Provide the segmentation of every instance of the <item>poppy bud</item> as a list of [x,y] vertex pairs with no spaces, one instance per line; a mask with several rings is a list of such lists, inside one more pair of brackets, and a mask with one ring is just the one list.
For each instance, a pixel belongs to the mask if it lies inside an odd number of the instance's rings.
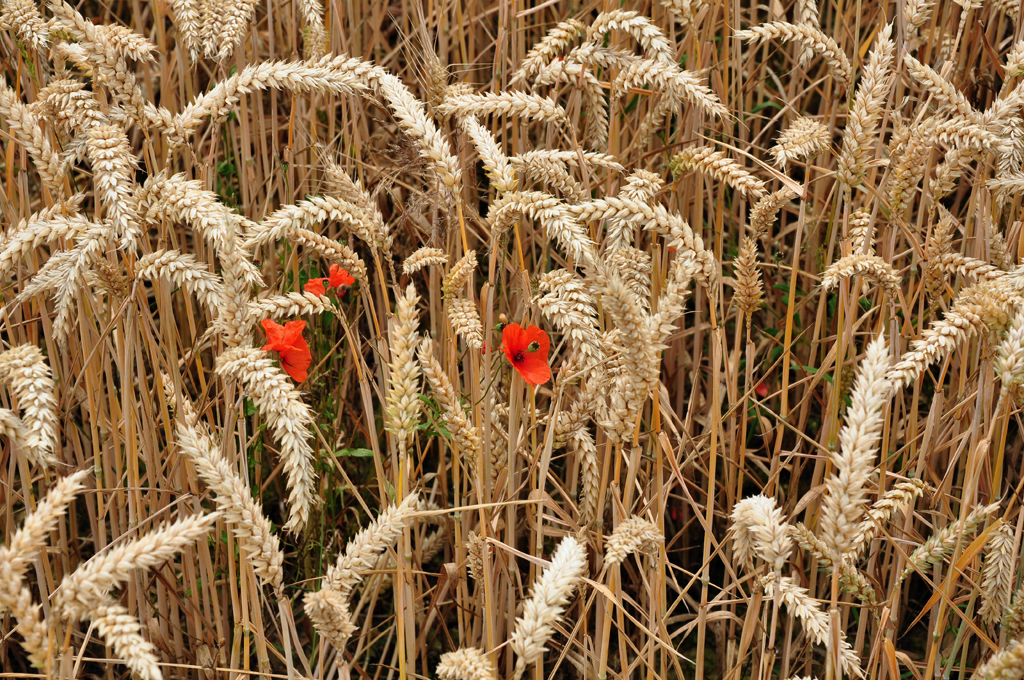
[[537,352],[540,348],[540,344],[536,341],[530,343],[527,347],[527,352],[532,353]]

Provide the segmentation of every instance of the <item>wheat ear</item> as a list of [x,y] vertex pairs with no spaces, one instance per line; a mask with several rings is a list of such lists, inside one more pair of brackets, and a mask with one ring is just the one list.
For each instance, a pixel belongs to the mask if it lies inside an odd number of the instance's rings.
[[135,569],[151,569],[172,558],[186,547],[207,534],[219,517],[219,513],[210,513],[205,515],[197,515],[163,525],[144,536],[121,544],[96,556],[63,579],[60,589],[55,598],[55,603],[62,612],[71,619],[78,620],[92,617],[94,609],[107,601],[109,591],[129,579]]
[[532,47],[511,79],[510,84],[514,84],[527,80],[551,62],[555,57],[561,53],[575,40],[584,34],[586,27],[583,23],[576,19],[569,19],[566,21],[560,22],[550,29],[544,38]]
[[390,350],[391,354],[389,387],[386,409],[388,431],[396,435],[400,452],[404,457],[408,445],[415,435],[421,406],[419,385],[421,371],[415,355],[419,342],[419,313],[417,307],[420,299],[411,283],[403,295],[398,296],[395,317],[391,320],[390,335]]
[[876,502],[872,506],[866,513],[866,518],[860,523],[855,540],[857,546],[858,554],[862,553],[878,533],[880,527],[887,522],[900,510],[904,509],[924,492],[926,485],[919,478],[898,482]]
[[1008,643],[1006,647],[995,654],[976,670],[971,680],[1011,680],[1024,676],[1024,640],[1017,639]]
[[838,160],[838,179],[849,187],[860,185],[867,172],[869,160],[874,156],[877,131],[882,115],[886,97],[891,86],[889,74],[894,58],[895,45],[892,39],[892,24],[890,23],[878,34],[863,71],[863,75],[858,86],[843,135],[843,148]]
[[932,565],[941,563],[944,557],[952,552],[957,544],[962,541],[965,534],[971,533],[979,526],[985,522],[988,517],[999,509],[999,502],[984,506],[980,506],[973,508],[966,518],[952,522],[930,537],[909,556],[907,566],[898,579],[897,586],[913,573],[922,571]]
[[898,295],[900,287],[900,277],[893,267],[882,258],[872,253],[856,252],[841,258],[831,265],[822,274],[821,283],[823,290],[831,290],[839,286],[841,280],[850,278],[856,275],[861,275],[872,280],[885,290],[890,296],[894,297]]
[[629,33],[641,46],[646,52],[659,59],[671,61],[673,56],[672,46],[660,29],[647,18],[634,11],[618,9],[600,13],[588,28],[587,39],[590,43],[600,42],[596,37],[613,30],[619,30]]
[[21,420],[24,427],[24,443],[30,455],[43,466],[57,464],[56,450],[58,439],[57,400],[55,396],[55,388],[50,368],[41,351],[33,345],[19,345],[0,354],[0,380],[6,381],[17,400],[22,413]]
[[763,293],[763,284],[757,262],[757,248],[756,243],[752,238],[744,237],[734,264],[735,291],[733,299],[733,304],[744,316],[748,325],[753,314],[762,303]]
[[735,32],[734,36],[738,39],[753,43],[763,43],[771,40],[792,41],[821,55],[825,60],[833,77],[845,89],[852,81],[853,69],[845,53],[832,38],[824,34],[820,29],[806,25],[796,25],[781,21],[764,24]]
[[742,500],[735,505],[731,517],[733,525],[734,553],[739,560],[752,569],[755,554],[766,562],[777,572],[785,565],[793,549],[793,543],[789,525],[785,520],[781,509],[777,507],[775,499],[760,494]]
[[511,647],[516,656],[513,680],[519,680],[529,665],[538,661],[546,650],[545,645],[555,633],[555,626],[569,602],[573,592],[582,581],[587,569],[587,560],[585,547],[571,536],[566,536],[559,545],[552,557],[550,565],[544,569],[532,587],[531,596],[524,604],[522,616],[518,617],[511,638]]
[[994,372],[1000,379],[1002,394],[1016,397],[1021,394],[1024,383],[1024,314],[1018,312],[1012,320],[1009,328],[998,346],[993,363]]
[[219,310],[224,296],[222,280],[213,274],[205,264],[198,262],[193,255],[185,255],[176,250],[160,250],[141,257],[136,264],[136,279],[153,281],[163,277],[195,296],[209,310]]
[[214,500],[225,521],[229,524],[242,552],[247,558],[259,579],[277,591],[282,587],[284,554],[277,536],[273,534],[270,522],[264,515],[260,504],[252,496],[249,486],[238,474],[223,456],[208,434],[202,432],[196,427],[182,420],[176,426],[177,438],[180,450],[193,464],[206,485],[216,494]]
[[982,602],[979,612],[984,622],[993,625],[998,622],[1010,607],[1012,589],[1016,567],[1015,537],[1013,528],[1006,523],[993,530],[986,545],[987,552],[982,572],[982,582],[981,586]]
[[664,543],[664,537],[662,533],[653,523],[639,516],[634,516],[623,521],[617,526],[607,540],[605,547],[604,563],[606,568],[622,562],[632,553],[639,552],[645,555],[656,555],[659,549]]
[[494,93],[488,92],[450,97],[441,104],[440,110],[443,115],[462,117],[485,115],[500,115],[527,118],[542,122],[560,122],[566,120],[566,111],[551,98],[529,93],[513,91]]
[[136,617],[131,615],[125,607],[107,598],[101,603],[97,605],[88,613],[98,633],[112,649],[115,656],[125,663],[140,680],[162,680],[163,676],[159,666],[156,647],[142,636],[140,622]]
[[308,426],[314,421],[308,408],[302,401],[298,392],[265,352],[253,348],[238,347],[227,350],[218,357],[216,369],[218,374],[238,380],[243,392],[254,404],[267,421],[280,445],[289,494],[289,518],[284,527],[289,532],[300,532],[308,518],[315,496],[314,454],[309,442],[312,436]]
[[433,393],[441,408],[442,414],[449,431],[461,454],[466,457],[471,468],[475,469],[480,460],[481,440],[478,428],[470,424],[448,376],[433,355],[432,342],[428,339],[424,339],[419,346],[418,357],[423,373],[430,384]]
[[437,248],[427,247],[421,247],[412,253],[403,263],[403,273],[407,275],[413,274],[428,266],[444,266],[448,261],[447,256],[443,250]]
[[492,660],[483,652],[476,648],[463,648],[443,654],[436,669],[438,677],[442,680],[497,680],[497,673]]
[[775,160],[776,165],[784,170],[790,161],[802,159],[812,159],[827,148],[831,140],[831,134],[828,128],[819,122],[805,117],[799,117],[779,136],[776,145],[769,149]]
[[890,361],[884,337],[880,336],[869,344],[855,383],[845,422],[839,436],[839,449],[829,455],[834,467],[833,475],[826,481],[827,494],[824,499],[820,524],[822,540],[835,561],[852,552],[855,546],[858,527],[864,515],[867,495],[865,487],[871,476],[883,425],[883,410],[890,392],[888,380],[886,376]]
[[696,170],[730,186],[754,199],[760,198],[765,192],[764,182],[756,178],[723,152],[709,146],[704,146],[687,148],[673,156],[670,161],[670,168],[675,177],[692,170]]
[[[801,625],[805,631],[817,644],[822,644],[832,652],[832,630],[829,616],[823,611],[820,603],[809,596],[806,589],[798,585],[792,577],[777,578],[773,573],[766,580],[764,592],[766,597],[770,598],[774,597],[777,589],[782,603],[786,605],[791,614],[800,620]],[[839,635],[840,644],[839,659],[843,671],[857,678],[863,677],[864,673],[859,664],[859,658],[847,641],[844,633],[840,630]]]

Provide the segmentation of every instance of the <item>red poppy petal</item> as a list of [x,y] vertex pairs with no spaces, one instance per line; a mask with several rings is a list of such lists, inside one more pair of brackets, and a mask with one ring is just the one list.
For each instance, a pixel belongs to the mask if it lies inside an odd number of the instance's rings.
[[524,381],[532,385],[540,385],[548,382],[551,378],[551,371],[547,361],[546,355],[542,356],[538,353],[526,354],[523,361],[513,365],[522,377]]
[[271,319],[264,319],[261,323],[267,337],[267,344],[263,347],[263,351],[274,350],[276,351],[289,346],[286,337],[286,331],[285,327],[278,324]]
[[517,352],[524,352],[529,342],[526,338],[525,332],[518,324],[512,323],[505,326],[502,335],[502,346],[507,358],[512,363],[513,357]]
[[301,383],[308,377],[308,369],[312,360],[311,354],[308,345],[304,347],[290,349],[280,352],[280,356],[282,368],[295,380]]
[[308,281],[303,288],[304,292],[311,293],[315,295],[322,296],[326,295],[326,292],[324,284],[325,278],[315,278]]
[[348,271],[336,264],[332,264],[330,271],[330,286],[335,288],[352,285],[355,281]]

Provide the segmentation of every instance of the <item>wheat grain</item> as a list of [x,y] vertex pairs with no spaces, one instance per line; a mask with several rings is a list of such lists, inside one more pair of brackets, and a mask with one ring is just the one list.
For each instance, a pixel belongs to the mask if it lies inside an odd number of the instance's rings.
[[0,29],[15,31],[17,36],[32,49],[40,51],[44,50],[49,40],[49,32],[47,24],[33,0],[7,0],[0,5]]
[[617,9],[599,14],[587,29],[587,41],[592,43],[599,42],[596,37],[613,30],[619,30],[629,33],[643,48],[647,52],[652,54],[655,58],[671,61],[673,52],[670,44],[661,31],[647,18],[634,11]]

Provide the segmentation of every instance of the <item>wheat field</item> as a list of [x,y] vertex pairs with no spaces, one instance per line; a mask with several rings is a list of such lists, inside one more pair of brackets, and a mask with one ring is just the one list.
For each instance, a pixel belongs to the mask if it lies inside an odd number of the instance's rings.
[[1005,0],[736,2],[669,0],[655,2],[270,0],[83,1],[0,0],[0,493],[4,499],[0,556],[0,670],[4,678],[375,680],[1021,679],[1024,675],[1023,511],[1024,299],[1024,37],[1019,4]]

